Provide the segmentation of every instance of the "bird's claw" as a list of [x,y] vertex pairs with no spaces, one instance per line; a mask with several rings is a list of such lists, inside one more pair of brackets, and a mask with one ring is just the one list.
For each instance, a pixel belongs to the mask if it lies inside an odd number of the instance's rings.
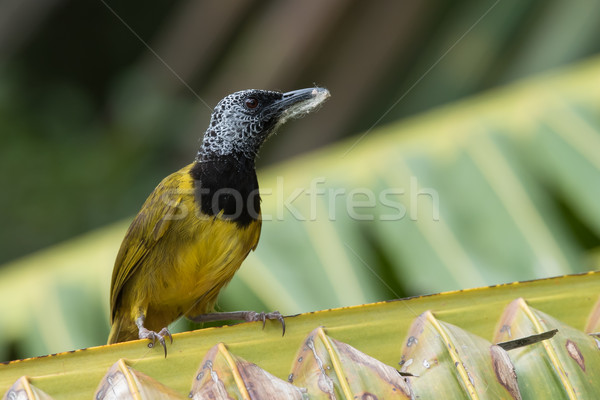
[[173,339],[172,335],[169,330],[165,327],[159,332],[159,335],[163,337],[168,336],[171,344],[173,343]]
[[148,345],[149,348],[153,348],[155,345],[157,340],[161,345],[164,349],[165,359],[167,355],[167,350],[166,343],[164,338],[168,336],[172,345],[173,339],[171,334],[169,330],[165,327],[158,333],[142,327],[139,331],[139,339],[149,339],[152,341]]
[[259,313],[252,311],[245,314],[245,321],[250,322],[262,321],[263,329],[264,329],[266,324],[266,320],[277,320],[281,323],[282,327],[282,337],[285,333],[285,323],[283,315],[278,311],[274,311],[269,313],[261,312]]

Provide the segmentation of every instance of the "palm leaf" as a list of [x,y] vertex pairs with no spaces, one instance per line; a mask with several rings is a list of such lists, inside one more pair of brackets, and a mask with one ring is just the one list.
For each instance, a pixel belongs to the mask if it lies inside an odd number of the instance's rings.
[[[161,348],[148,349],[146,341],[135,341],[13,362],[0,366],[0,389],[7,390],[14,383],[23,386],[23,380],[55,399],[76,398],[109,398],[114,392],[135,394],[142,398],[176,398],[214,390],[216,384],[233,398],[272,398],[275,388],[287,388],[290,398],[330,398],[328,392],[345,399],[367,392],[380,397],[395,390],[397,396],[425,396],[430,392],[447,394],[448,398],[472,399],[521,398],[527,399],[548,398],[551,393],[563,393],[566,388],[583,395],[597,392],[595,376],[600,360],[597,348],[582,344],[596,340],[581,333],[590,315],[596,315],[600,274],[596,272],[549,279],[502,285],[312,313],[289,318],[287,334],[282,338],[276,322],[270,323],[261,331],[259,322],[176,334],[166,359]],[[515,314],[515,308],[525,310],[540,323],[558,327],[559,333],[551,339],[507,352],[489,342],[509,331],[504,326],[511,325],[512,338],[532,324],[530,319],[506,317]],[[534,368],[527,363],[547,360],[537,355],[552,347],[556,359],[568,374]],[[580,358],[574,358],[571,342],[576,343]],[[402,378],[394,369],[400,369],[410,375]],[[440,342],[441,346],[432,346],[432,341]],[[294,387],[284,382],[292,380]]]

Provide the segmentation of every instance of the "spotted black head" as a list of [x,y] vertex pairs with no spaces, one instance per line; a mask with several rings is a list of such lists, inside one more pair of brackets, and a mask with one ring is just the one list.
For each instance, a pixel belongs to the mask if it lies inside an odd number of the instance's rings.
[[210,125],[205,134],[198,158],[204,160],[229,156],[242,157],[253,160],[265,140],[276,131],[278,127],[290,118],[298,117],[311,112],[329,97],[329,92],[322,88],[308,88],[285,93],[255,89],[240,91],[227,96],[219,102],[212,113]]

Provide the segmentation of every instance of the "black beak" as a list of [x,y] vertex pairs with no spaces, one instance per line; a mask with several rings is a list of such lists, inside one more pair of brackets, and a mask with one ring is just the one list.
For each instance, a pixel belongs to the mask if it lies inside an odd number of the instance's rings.
[[300,103],[311,101],[316,101],[320,103],[330,96],[329,91],[323,88],[317,87],[313,88],[306,88],[283,93],[282,98],[274,103],[274,107],[276,108],[276,112],[283,112]]
[[302,101],[309,100],[313,99],[320,95],[325,97],[329,97],[329,90],[322,88],[316,87],[314,88],[308,88],[296,90],[284,93],[280,104],[283,104],[292,105]]

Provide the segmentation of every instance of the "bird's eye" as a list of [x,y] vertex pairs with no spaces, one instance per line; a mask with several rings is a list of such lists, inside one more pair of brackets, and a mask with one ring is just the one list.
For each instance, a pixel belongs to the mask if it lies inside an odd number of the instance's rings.
[[245,100],[245,106],[249,109],[254,109],[259,105],[259,101],[255,98],[254,97],[250,97],[246,99]]

